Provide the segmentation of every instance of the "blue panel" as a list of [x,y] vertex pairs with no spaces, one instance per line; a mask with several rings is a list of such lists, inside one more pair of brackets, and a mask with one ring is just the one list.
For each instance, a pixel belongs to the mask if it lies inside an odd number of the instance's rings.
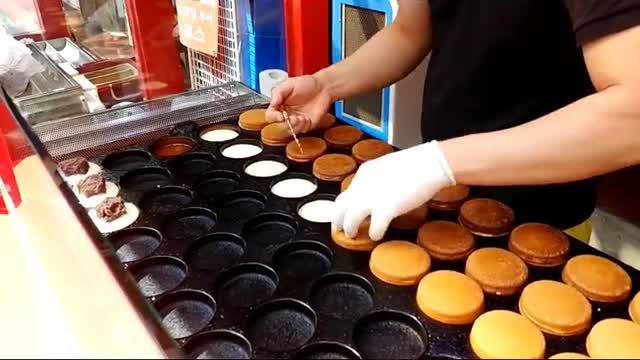
[[[332,44],[332,63],[337,63],[343,60],[342,54],[343,50],[342,38],[343,38],[342,27],[342,10],[344,5],[353,6],[385,13],[387,26],[391,24],[393,17],[392,9],[389,0],[332,0],[331,40]],[[380,140],[387,142],[389,141],[389,118],[390,90],[388,87],[383,89],[382,122],[381,130],[369,126],[361,122],[353,120],[353,118],[344,114],[343,107],[343,101],[339,101],[335,103],[335,115],[341,120]]]
[[238,19],[238,31],[240,35],[241,80],[253,89],[259,92],[259,73],[267,69],[278,69],[287,70],[286,53],[286,46],[284,32],[284,12],[282,0],[236,0]]

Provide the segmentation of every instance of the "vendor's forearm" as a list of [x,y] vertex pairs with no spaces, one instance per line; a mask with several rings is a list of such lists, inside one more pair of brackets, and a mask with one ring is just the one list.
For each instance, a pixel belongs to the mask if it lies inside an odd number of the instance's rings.
[[400,9],[394,23],[379,32],[353,54],[339,63],[320,71],[314,75],[328,90],[334,100],[342,99],[376,90],[394,83],[408,75],[424,58],[431,49],[430,7],[427,0],[405,0],[400,2]]
[[532,122],[506,130],[467,136],[440,142],[457,182],[472,185],[530,185],[569,182],[588,178],[640,163],[640,90],[622,86],[614,86],[578,101],[566,107]]

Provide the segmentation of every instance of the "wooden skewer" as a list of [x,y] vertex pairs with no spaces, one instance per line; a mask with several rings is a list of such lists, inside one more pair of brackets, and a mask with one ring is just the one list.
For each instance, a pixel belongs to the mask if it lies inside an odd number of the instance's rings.
[[303,154],[304,154],[303,150],[299,141],[293,129],[289,118],[288,113],[286,110],[282,109],[281,111],[283,115],[284,119],[287,124],[292,135],[294,140],[296,143],[302,155]]

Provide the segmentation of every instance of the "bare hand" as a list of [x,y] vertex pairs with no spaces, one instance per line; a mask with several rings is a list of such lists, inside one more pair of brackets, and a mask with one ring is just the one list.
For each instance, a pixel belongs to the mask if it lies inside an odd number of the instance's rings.
[[284,119],[281,110],[286,110],[295,133],[305,133],[315,128],[322,116],[326,114],[332,102],[332,99],[326,87],[315,76],[301,76],[288,79],[273,90],[271,103],[266,113],[266,120],[269,122],[282,122]]

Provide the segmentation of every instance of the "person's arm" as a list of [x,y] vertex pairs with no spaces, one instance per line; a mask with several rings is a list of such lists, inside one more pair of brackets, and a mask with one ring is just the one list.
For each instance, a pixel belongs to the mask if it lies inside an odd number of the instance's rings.
[[587,43],[583,47],[584,56],[591,79],[598,92],[527,124],[501,131],[471,135],[440,142],[441,147],[457,182],[472,185],[524,185],[568,182],[588,178],[640,163],[640,25]]
[[346,98],[376,90],[397,82],[406,76],[417,67],[431,49],[431,12],[429,0],[399,0],[399,8],[398,13],[392,24],[377,33],[354,53],[339,63],[322,70],[313,75],[322,84],[326,87],[333,101]]

